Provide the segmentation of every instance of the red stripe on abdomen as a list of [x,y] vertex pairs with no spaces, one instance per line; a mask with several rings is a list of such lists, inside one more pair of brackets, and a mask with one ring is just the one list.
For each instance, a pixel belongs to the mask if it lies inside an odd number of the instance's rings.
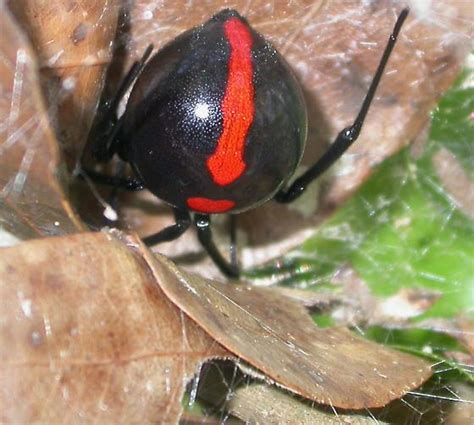
[[199,212],[206,213],[220,213],[225,212],[231,209],[235,206],[235,202],[230,200],[215,200],[206,198],[199,197],[187,198],[187,206],[191,209]]
[[214,152],[207,160],[207,166],[215,183],[221,186],[228,185],[240,177],[245,170],[246,166],[244,159],[245,139],[254,118],[254,100],[253,71],[251,54],[252,38],[248,28],[237,18],[231,18],[224,23],[225,34],[230,45],[230,55],[228,69],[228,79],[225,94],[221,106],[223,118],[223,129]]

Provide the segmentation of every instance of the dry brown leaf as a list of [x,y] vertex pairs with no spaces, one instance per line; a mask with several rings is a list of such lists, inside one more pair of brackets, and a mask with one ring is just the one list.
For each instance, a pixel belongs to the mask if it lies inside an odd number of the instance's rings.
[[2,59],[0,65],[0,225],[21,238],[28,238],[69,233],[84,229],[83,225],[73,211],[64,192],[59,175],[63,173],[58,147],[48,119],[38,80],[35,59],[29,44],[15,22],[12,16],[2,3],[0,7],[0,25],[3,30],[0,39],[0,54]]
[[105,0],[94,1],[86,0],[81,2],[58,0],[51,0],[47,2],[39,0],[7,0],[8,5],[28,35],[38,55],[38,59],[41,67],[53,67],[62,68],[80,66],[80,67],[102,65],[110,60],[111,55],[110,42],[115,32],[117,16],[121,6],[120,2],[112,2]]
[[166,298],[155,282],[145,263],[123,244],[105,234],[97,233],[27,242],[16,247],[0,250],[0,421],[10,423],[175,423],[181,410],[181,399],[187,382],[206,359],[231,356]]
[[226,285],[182,272],[163,256],[154,257],[144,249],[143,254],[159,284],[170,299],[227,349],[250,363],[280,385],[309,399],[341,408],[359,409],[382,406],[424,382],[431,374],[430,367],[422,360],[384,347],[358,337],[343,328],[325,329],[317,328],[304,307],[268,289],[239,285]]
[[95,113],[98,100],[102,90],[106,68],[111,59],[113,41],[115,37],[118,14],[121,6],[119,2],[112,2],[105,0],[84,0],[80,2],[59,0],[46,1],[34,0],[10,0],[8,5],[31,41],[38,58],[41,71],[43,90],[47,98],[49,116],[56,129],[64,159],[70,171],[74,168],[84,146]]
[[[275,387],[257,381],[262,378],[255,376],[256,371],[243,362],[232,365],[228,362],[217,362],[206,367],[205,373],[200,374],[198,398],[219,411],[223,410],[242,420],[247,424],[330,424],[374,424],[373,409],[367,417],[363,411],[358,414],[351,412],[342,413],[339,409],[328,406],[316,405]],[[236,368],[240,369],[246,375],[245,379]],[[253,382],[249,382],[248,376],[255,378]],[[386,422],[378,421],[377,423],[383,424]]]
[[[33,420],[56,421],[60,418],[105,420],[129,422],[140,416],[143,420],[166,417],[173,421],[177,417],[185,384],[201,362],[212,357],[232,357],[216,341],[263,372],[278,384],[308,398],[340,408],[364,408],[384,405],[430,377],[430,368],[424,361],[363,340],[342,329],[317,329],[303,307],[269,290],[219,283],[184,274],[165,258],[155,259],[135,237],[124,239],[129,248],[110,235],[95,233],[29,242],[13,248],[0,250],[0,332],[1,410],[5,420],[29,421]],[[197,327],[183,312],[198,322]]]
[[[338,414],[336,415],[332,412],[326,412],[302,403],[293,397],[273,387],[266,386],[261,384],[254,384],[237,389],[229,401],[226,405],[228,411],[241,419],[246,423],[257,424],[290,424],[311,425],[318,424],[333,425],[348,424],[359,425],[374,424],[373,418],[358,415]],[[385,422],[378,421],[377,424],[384,424]]]

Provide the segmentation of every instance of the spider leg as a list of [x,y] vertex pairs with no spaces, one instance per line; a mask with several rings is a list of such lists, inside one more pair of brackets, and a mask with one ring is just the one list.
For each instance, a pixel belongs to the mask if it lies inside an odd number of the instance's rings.
[[212,237],[211,224],[209,215],[199,214],[195,214],[194,220],[197,230],[199,240],[214,262],[224,275],[233,278],[238,278],[240,273],[238,267],[235,265],[230,263],[224,258],[215,245]]
[[[123,97],[142,71],[153,50],[153,46],[151,43],[145,51],[141,59],[133,64],[129,71],[123,80],[113,99],[105,104],[101,119],[97,124],[93,132],[94,138],[92,145],[92,152],[95,159],[99,162],[108,162],[116,152],[119,141],[119,135],[123,121],[122,117],[118,120],[116,115],[118,106]],[[112,186],[114,189],[111,196],[116,199],[115,189],[120,189],[132,191],[141,190],[145,187],[141,181],[134,179],[129,179],[122,177],[122,171],[115,176],[111,176],[85,167],[81,165],[79,170],[76,173],[79,178],[88,178],[95,183],[103,185]],[[83,164],[83,157],[80,162]]]
[[189,212],[175,208],[173,210],[175,218],[175,224],[174,224],[163,229],[157,233],[149,236],[145,238],[143,238],[143,242],[148,246],[152,246],[162,242],[166,242],[174,240],[178,238],[188,229],[191,224],[191,220]]
[[86,168],[82,168],[77,172],[77,176],[82,179],[89,179],[93,182],[97,184],[109,186],[129,191],[137,191],[142,190],[145,188],[143,183],[139,180],[126,178],[119,176],[113,176],[98,172],[92,169]]
[[357,139],[359,135],[375,93],[391,53],[394,47],[401,28],[408,14],[409,8],[404,8],[398,17],[374,76],[360,110],[354,122],[351,126],[344,128],[338,135],[335,140],[319,160],[302,175],[293,182],[288,189],[279,191],[274,198],[277,202],[284,203],[292,202],[300,196],[311,182],[316,179],[338,160]]
[[123,122],[123,118],[117,118],[117,110],[120,103],[127,92],[134,83],[142,71],[153,50],[153,46],[151,43],[145,51],[141,59],[133,64],[121,83],[116,93],[112,99],[104,104],[100,113],[101,117],[99,121],[96,125],[93,132],[94,138],[92,145],[92,153],[95,159],[99,162],[108,162],[117,151],[117,146],[120,142],[119,135]]

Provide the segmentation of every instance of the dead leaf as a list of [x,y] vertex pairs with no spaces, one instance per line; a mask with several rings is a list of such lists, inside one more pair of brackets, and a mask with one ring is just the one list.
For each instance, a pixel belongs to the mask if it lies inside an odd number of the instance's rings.
[[37,69],[34,56],[28,43],[9,12],[3,4],[0,16],[2,31],[0,42],[0,54],[2,58],[0,67],[0,224],[16,236],[22,238],[28,238],[76,232],[85,228],[74,212],[65,195],[63,184],[65,175],[60,160],[60,153],[46,111],[37,76]]
[[247,361],[281,386],[317,402],[341,408],[357,409],[382,406],[420,384],[430,376],[430,367],[422,360],[378,345],[358,337],[343,328],[325,329],[317,328],[303,307],[269,289],[238,285],[226,285],[182,272],[163,256],[154,257],[146,250],[142,252],[157,281],[170,299],[228,350]]
[[124,245],[108,235],[97,233],[26,242],[16,247],[0,250],[0,421],[11,423],[152,423],[175,423],[181,411],[181,400],[186,384],[203,362],[211,358],[231,355],[169,301],[156,284],[146,264]]
[[[333,407],[317,405],[273,386],[267,385],[259,382],[260,378],[254,369],[250,368],[246,362],[235,363],[218,361],[205,366],[205,370],[200,374],[197,396],[200,401],[204,401],[206,406],[212,406],[212,410],[225,411],[249,424],[374,424],[373,410],[366,417],[364,412],[355,413],[351,412],[344,413]],[[214,415],[207,417],[217,419]],[[376,423],[384,424],[386,422],[380,421]],[[249,376],[256,379],[249,380]]]
[[57,0],[48,1],[30,0],[15,0],[7,2],[9,7],[28,36],[38,57],[42,80],[42,88],[47,100],[49,117],[55,128],[60,144],[63,157],[70,172],[73,170],[85,144],[102,90],[106,69],[111,59],[113,42],[116,34],[117,19],[121,7],[120,2],[112,2],[105,0],[84,0],[80,2]]
[[17,0],[6,2],[28,35],[37,53],[41,68],[48,67],[64,68],[69,67],[102,65],[110,60],[111,54],[110,41],[111,43],[110,33],[115,34],[117,16],[121,7],[120,3],[103,0],[96,1],[66,2],[59,0],[54,0],[46,2],[38,0]]
[[[318,424],[332,425],[347,424],[361,425],[374,423],[372,418],[359,415],[337,414],[323,411],[303,403],[278,389],[260,384],[253,384],[237,389],[227,404],[227,410],[247,423],[266,424],[299,424],[303,425]],[[385,422],[378,421],[379,424],[384,424]]]

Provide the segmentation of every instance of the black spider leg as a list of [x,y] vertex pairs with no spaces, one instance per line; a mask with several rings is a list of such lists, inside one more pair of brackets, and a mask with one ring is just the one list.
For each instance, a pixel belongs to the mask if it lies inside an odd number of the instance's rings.
[[105,104],[104,109],[101,113],[102,116],[95,130],[96,134],[96,143],[92,146],[94,158],[99,162],[108,162],[117,151],[117,145],[120,141],[118,136],[120,132],[123,122],[123,116],[117,120],[117,111],[120,103],[125,95],[141,73],[153,50],[153,46],[151,43],[145,51],[141,59],[133,64],[127,74],[122,81],[113,99]]
[[174,240],[178,238],[188,229],[191,224],[191,220],[189,212],[185,210],[181,210],[177,208],[173,208],[173,212],[175,217],[175,224],[174,224],[163,229],[157,233],[149,236],[143,239],[143,242],[148,246],[152,246],[162,242],[166,242]]
[[225,275],[232,278],[238,278],[240,273],[238,267],[228,262],[221,254],[214,243],[212,236],[211,224],[209,215],[199,214],[195,214],[194,221],[197,229],[198,239],[210,256],[211,258],[221,271]]
[[100,185],[110,186],[116,188],[129,191],[138,191],[144,189],[144,185],[140,180],[134,179],[125,178],[118,176],[113,176],[98,172],[92,169],[81,169],[79,172],[78,177],[83,178],[87,177],[89,179],[93,182]]
[[[117,119],[117,110],[120,102],[142,71],[153,50],[153,46],[151,43],[145,51],[140,61],[136,61],[132,66],[120,85],[115,96],[110,102],[106,103],[101,119],[94,130],[96,139],[92,146],[93,156],[99,162],[106,162],[110,160],[117,150],[117,145],[120,141],[118,136],[122,126],[123,118]],[[123,168],[119,171],[118,175],[112,176],[99,172],[87,167],[82,166],[82,159],[80,169],[77,173],[80,178],[84,178],[84,174],[94,183],[113,187],[114,189],[111,195],[111,201],[116,200],[116,189],[134,191],[144,189],[143,183],[136,179],[128,179],[123,177]]]
[[370,86],[357,117],[352,125],[343,129],[338,135],[335,140],[319,160],[301,176],[294,181],[288,189],[279,191],[274,198],[277,202],[284,203],[292,202],[300,196],[311,182],[316,179],[340,158],[345,152],[357,139],[359,135],[375,93],[391,53],[394,47],[401,28],[409,12],[409,8],[404,8],[400,14],[395,25]]

